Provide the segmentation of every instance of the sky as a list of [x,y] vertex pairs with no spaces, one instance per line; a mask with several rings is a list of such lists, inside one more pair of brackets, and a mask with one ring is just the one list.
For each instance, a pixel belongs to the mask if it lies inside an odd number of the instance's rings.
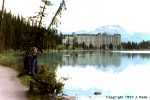
[[[141,32],[145,33],[150,34],[150,12],[149,14],[150,5],[149,7],[150,1],[148,0],[65,0],[66,2],[67,10],[63,12],[61,20],[61,24],[59,25],[58,29],[63,32],[72,32],[82,30],[86,30],[90,31],[95,29],[95,28],[107,25],[119,25],[125,29],[130,32]],[[31,16],[36,15],[36,11],[37,13],[41,4],[41,0],[6,0],[5,7],[7,11],[10,11],[10,9],[13,14],[19,14],[27,18],[27,17]],[[61,1],[62,0],[51,0],[53,4],[53,6],[49,7],[46,12],[48,13],[45,19],[44,20],[45,26],[48,26],[51,21],[51,19],[59,5]],[[0,0],[0,6],[1,8],[2,1],[3,0]]]

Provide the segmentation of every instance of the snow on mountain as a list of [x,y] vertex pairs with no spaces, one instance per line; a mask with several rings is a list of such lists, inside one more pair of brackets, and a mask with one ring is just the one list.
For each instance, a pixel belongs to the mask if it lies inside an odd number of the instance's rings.
[[[102,26],[97,28],[94,30],[89,31],[83,30],[75,32],[75,33],[80,34],[95,34],[100,33],[115,34],[121,34],[121,38],[123,42],[134,41],[135,42],[139,42],[145,40],[145,41],[150,40],[150,33],[135,32],[129,32],[125,29],[122,27],[118,25],[105,25],[107,26]],[[71,33],[72,32],[68,33],[71,34]]]

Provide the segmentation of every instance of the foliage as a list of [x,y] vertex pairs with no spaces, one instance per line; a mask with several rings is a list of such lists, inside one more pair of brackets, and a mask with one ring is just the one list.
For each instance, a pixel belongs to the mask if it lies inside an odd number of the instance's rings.
[[113,50],[113,44],[111,42],[109,45],[109,49],[112,50]]
[[61,17],[62,13],[62,11],[68,9],[66,7],[65,0],[62,0],[61,4],[60,2],[60,5],[52,19],[52,20],[48,28],[48,30],[49,30],[55,26],[57,27],[58,26],[59,18]]
[[18,54],[18,52],[10,51],[6,51],[2,53],[0,53],[0,64],[6,66],[10,67],[18,71],[19,72],[21,72],[18,74],[22,73],[22,69],[23,70],[21,58]]
[[[36,89],[34,90],[37,92],[27,92],[29,93],[28,96],[30,100],[46,100],[48,99],[43,99],[47,93],[51,95],[52,95],[51,93],[55,94],[56,95],[62,92],[63,86],[64,86],[60,81],[59,83],[56,79],[56,75],[55,71],[51,69],[47,66],[40,66],[39,72],[38,73],[36,77],[34,79],[32,76],[24,75],[23,72],[23,68],[22,59],[21,52],[17,51],[13,51],[14,50],[10,51],[7,51],[0,53],[0,64],[5,65],[3,66],[7,66],[16,70],[18,73],[19,78],[24,85],[28,87],[29,86],[31,81],[35,82],[36,85],[34,85]],[[38,92],[40,93],[35,93]],[[59,98],[58,96],[57,99]],[[42,95],[43,93],[44,95]],[[39,81],[36,81],[37,80]],[[48,85],[45,85],[46,84]]]
[[102,49],[106,50],[104,49],[106,49],[106,45],[104,43],[102,46]]
[[81,44],[83,49],[86,49],[87,48],[87,44],[86,46],[85,42],[84,42]]
[[73,40],[73,46],[72,44],[73,49],[77,48],[78,46],[77,37],[74,37]]
[[[25,49],[32,46],[36,46],[44,49],[49,48],[53,48],[57,46],[60,43],[61,39],[59,35],[58,35],[56,30],[55,29],[51,30],[48,31],[48,30],[42,27],[34,26],[30,25],[30,22],[26,21],[23,17],[17,16],[17,17],[11,14],[11,12],[7,14],[5,10],[3,13],[3,20],[1,20],[1,26],[0,24],[1,29],[0,34],[0,43],[1,43],[0,47],[0,51],[12,49],[16,50],[19,49]],[[0,16],[2,14],[1,10],[0,12]]]
[[56,74],[54,70],[50,70],[50,69],[49,67],[45,65],[46,66],[40,66],[40,68],[38,74],[34,77],[32,82],[31,84],[32,86],[30,87],[32,91],[33,90],[37,90],[35,91],[40,93],[41,94],[45,94],[43,95],[47,94],[51,96],[60,94],[61,92],[62,94],[62,91],[64,84],[60,82],[59,83],[56,79]]
[[[0,26],[2,23],[1,22],[3,21],[1,21],[3,17],[4,7],[5,3],[5,0],[3,0],[2,4],[2,8],[0,16]],[[0,29],[1,31],[1,26]]]
[[94,47],[92,43],[90,43],[89,46],[90,49],[93,49]]
[[125,49],[150,49],[150,41],[141,41],[140,43],[132,42],[128,41],[130,42],[124,43],[122,43],[122,48]]

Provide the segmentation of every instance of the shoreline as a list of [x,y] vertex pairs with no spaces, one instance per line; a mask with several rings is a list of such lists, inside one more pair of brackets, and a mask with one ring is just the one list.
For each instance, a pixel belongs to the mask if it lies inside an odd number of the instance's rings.
[[0,83],[0,99],[5,100],[10,100],[11,97],[11,100],[28,100],[27,95],[27,88],[23,85],[22,84],[17,76],[17,72],[13,69],[6,66],[0,65],[0,80],[1,78]]
[[90,52],[94,51],[105,52],[114,52],[114,51],[118,52],[122,51],[120,52],[124,51],[128,51],[126,52],[131,51],[150,51],[150,49],[132,49],[134,50],[126,49],[117,50],[113,50],[105,49],[107,50],[97,49],[93,49],[85,50],[87,49],[83,50],[85,49],[80,49],[72,50],[74,49],[66,50],[68,49],[61,50],[53,49],[55,50],[50,49],[52,50],[46,50],[42,53],[55,52],[83,52],[87,51],[85,52],[90,51],[88,52],[92,51]]

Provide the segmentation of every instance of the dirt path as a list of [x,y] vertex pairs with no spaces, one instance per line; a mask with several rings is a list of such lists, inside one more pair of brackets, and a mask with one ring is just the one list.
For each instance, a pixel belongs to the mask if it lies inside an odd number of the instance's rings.
[[13,70],[9,68],[5,67],[4,67],[0,65],[0,100],[27,100],[26,93],[27,89],[22,85],[17,77],[16,78],[17,73]]

